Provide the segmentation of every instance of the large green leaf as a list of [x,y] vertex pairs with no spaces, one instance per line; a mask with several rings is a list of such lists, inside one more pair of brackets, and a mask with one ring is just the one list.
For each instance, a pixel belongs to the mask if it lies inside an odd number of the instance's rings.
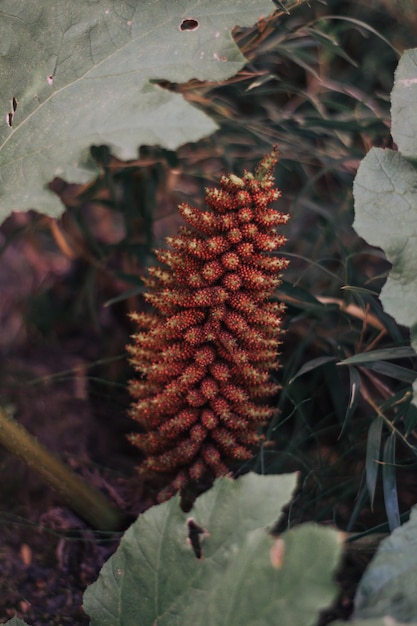
[[413,49],[405,52],[402,56],[395,75],[395,81],[393,91],[391,96],[392,134],[400,152],[405,156],[416,158],[417,152],[417,49]]
[[331,626],[417,626],[417,622],[410,623],[404,624],[402,621],[401,623],[393,619],[391,616],[388,615],[381,618],[365,620],[357,620],[346,622],[347,621],[339,622],[339,621],[331,623]]
[[[398,322],[410,328],[412,346],[417,350],[417,247],[416,243],[417,231],[417,82],[417,48],[406,52],[401,58],[396,72],[392,97],[392,135],[400,151],[371,149],[361,163],[354,182],[355,216],[354,227],[359,234],[371,244],[382,248],[392,265],[392,269],[381,293],[381,300],[385,309]],[[415,382],[415,397],[417,397],[417,386]]]
[[409,521],[397,529],[386,539],[381,544],[376,555],[366,571],[359,584],[355,601],[355,619],[364,619],[382,617],[388,615],[401,622],[417,622],[417,597],[416,592],[417,570],[417,510],[413,508]]
[[245,60],[232,39],[232,27],[251,25],[274,9],[273,0],[110,0],[39,0],[2,0],[0,7],[0,203],[0,222],[13,210],[35,208],[54,217],[63,210],[59,200],[46,186],[56,175],[70,182],[88,182],[96,173],[96,167],[89,155],[89,145],[109,144],[115,155],[123,159],[135,159],[139,144],[157,144],[173,149],[184,143],[197,140],[215,130],[215,124],[207,116],[190,105],[179,95],[163,89],[150,81],[165,79],[175,83],[194,79],[220,81],[236,73],[243,65]]
[[398,152],[373,148],[362,161],[356,176],[354,185],[355,205],[355,217],[354,226],[358,233],[371,244],[382,248],[393,266],[387,281],[382,290],[381,297],[385,310],[401,324],[411,327],[413,341],[417,342],[417,247],[416,243],[417,227],[417,168]]
[[212,489],[197,499],[192,512],[194,521],[209,533],[203,543],[203,559],[198,561],[187,541],[186,515],[180,510],[178,497],[147,511],[126,532],[117,551],[104,566],[97,582],[88,588],[84,596],[84,607],[91,620],[91,626],[169,626],[191,624],[195,626],[276,626],[311,626],[316,622],[318,613],[333,600],[336,590],[332,577],[341,550],[336,532],[312,525],[303,526],[284,534],[275,547],[264,526],[271,525],[282,507],[289,499],[295,484],[295,475],[265,476],[250,474],[236,480],[218,479]]
[[13,617],[13,618],[9,620],[6,622],[5,623],[6,626],[28,626],[25,622],[16,617]]

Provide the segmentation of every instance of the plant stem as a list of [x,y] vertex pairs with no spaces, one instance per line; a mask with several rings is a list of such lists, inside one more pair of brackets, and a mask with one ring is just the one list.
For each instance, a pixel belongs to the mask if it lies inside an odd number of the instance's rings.
[[120,529],[124,515],[115,508],[100,491],[88,485],[76,474],[42,446],[24,427],[13,419],[4,408],[0,407],[0,442],[6,449],[24,462],[29,468],[33,470],[58,493],[75,512],[92,526],[97,529],[105,531],[114,531]]

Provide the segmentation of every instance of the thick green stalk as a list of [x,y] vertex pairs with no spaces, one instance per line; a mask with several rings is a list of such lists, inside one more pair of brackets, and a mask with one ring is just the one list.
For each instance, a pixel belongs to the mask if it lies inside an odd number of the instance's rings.
[[33,470],[55,490],[75,512],[92,526],[97,529],[105,531],[114,531],[121,528],[123,517],[122,513],[114,508],[101,492],[88,485],[76,474],[48,451],[20,424],[10,417],[4,408],[0,407],[0,442],[6,449],[24,462],[29,468]]

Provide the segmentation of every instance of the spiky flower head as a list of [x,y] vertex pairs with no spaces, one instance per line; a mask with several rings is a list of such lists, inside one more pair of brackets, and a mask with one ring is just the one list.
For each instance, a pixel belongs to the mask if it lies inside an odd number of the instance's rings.
[[166,475],[169,485],[158,495],[161,502],[193,481],[209,481],[228,472],[236,462],[249,459],[261,441],[260,425],[274,415],[274,408],[266,403],[280,388],[270,378],[270,371],[278,368],[277,353],[281,342],[283,305],[269,300],[281,281],[281,272],[289,265],[287,260],[273,253],[287,241],[278,228],[287,223],[290,216],[279,212],[269,206],[281,196],[274,185],[273,170],[279,153],[275,149],[261,160],[254,174],[246,171],[242,179],[231,173],[220,178],[220,188],[206,189],[205,200],[208,210],[202,211],[187,204],[180,205],[179,210],[187,225],[180,228],[176,236],[167,238],[168,249],[155,251],[161,266],[150,268],[144,282],[147,289],[145,298],[153,307],[154,313],[134,313],[130,316],[139,329],[128,348],[133,366],[141,376],[129,384],[133,401],[129,415],[141,424],[144,432],[132,434],[129,439],[146,455],[139,472]]

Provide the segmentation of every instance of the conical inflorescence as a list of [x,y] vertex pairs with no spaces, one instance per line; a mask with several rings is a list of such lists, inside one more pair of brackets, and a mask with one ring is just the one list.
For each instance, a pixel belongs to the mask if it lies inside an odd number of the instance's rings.
[[210,481],[229,472],[231,465],[250,458],[261,439],[260,426],[276,412],[267,402],[280,388],[270,379],[270,372],[279,368],[277,356],[282,326],[283,304],[269,301],[289,261],[273,253],[287,241],[278,228],[288,222],[289,215],[278,212],[270,206],[281,194],[274,186],[273,169],[277,161],[277,151],[275,147],[271,154],[262,159],[254,174],[247,172],[240,178],[232,174],[220,177],[220,189],[206,189],[205,200],[208,210],[202,211],[187,204],[180,205],[179,210],[188,226],[180,228],[177,235],[166,239],[169,248],[155,252],[161,266],[151,267],[144,281],[146,289],[145,299],[152,305],[154,313],[134,313],[130,316],[139,329],[128,348],[133,366],[140,376],[129,385],[133,400],[129,415],[141,424],[143,432],[132,434],[130,439],[146,456],[139,470],[144,473],[166,475],[170,482],[159,495],[161,502],[193,481]]

